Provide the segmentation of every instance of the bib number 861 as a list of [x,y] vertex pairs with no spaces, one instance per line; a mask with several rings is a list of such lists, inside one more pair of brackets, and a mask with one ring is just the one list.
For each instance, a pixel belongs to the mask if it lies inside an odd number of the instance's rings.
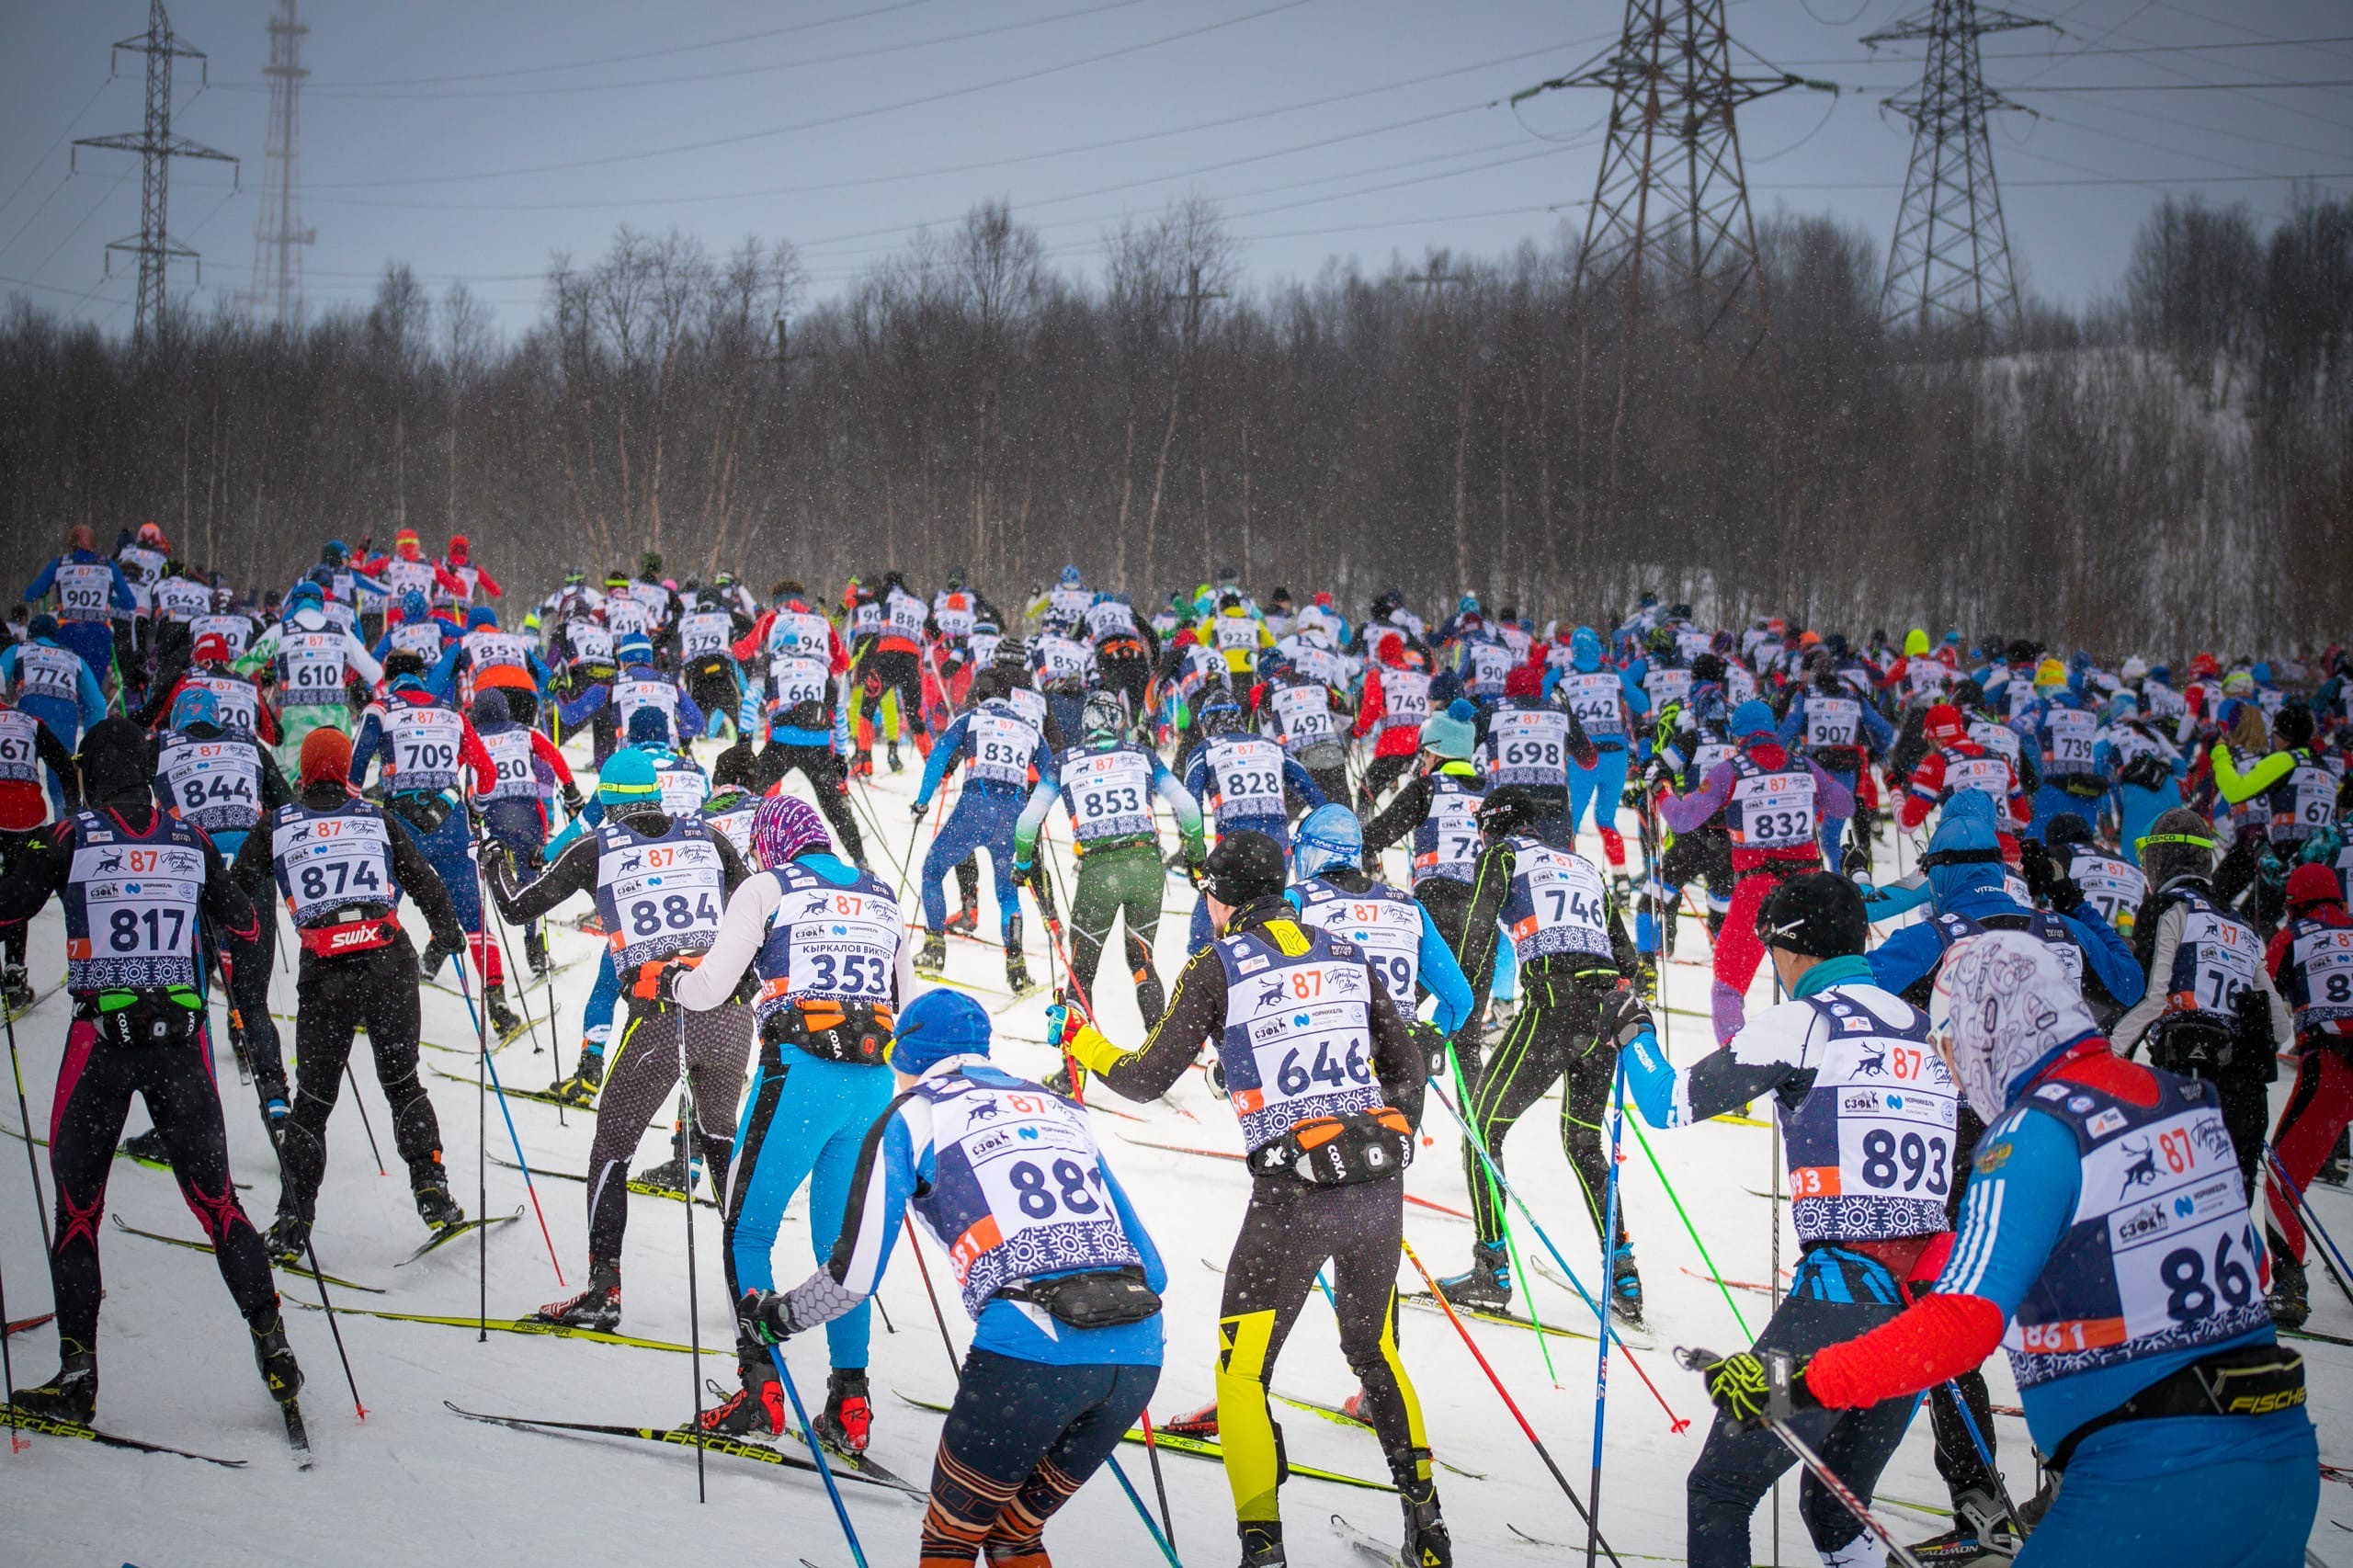
[[[2214,1251],[2212,1280],[2209,1281],[2202,1250],[2193,1246],[2183,1246],[2167,1254],[2159,1264],[2159,1278],[2167,1290],[2166,1312],[2175,1322],[2187,1324],[2212,1315],[2220,1301],[2234,1309],[2245,1308],[2255,1299],[2255,1277],[2247,1266],[2233,1256],[2233,1233],[2225,1232]],[[2241,1232],[2242,1245],[2250,1257],[2255,1255],[2252,1234]]]

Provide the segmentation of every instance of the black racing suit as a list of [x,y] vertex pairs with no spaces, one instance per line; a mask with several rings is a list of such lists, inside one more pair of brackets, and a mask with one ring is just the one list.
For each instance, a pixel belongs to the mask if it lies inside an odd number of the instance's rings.
[[[1429,1483],[1429,1455],[1418,1403],[1398,1352],[1393,1329],[1394,1285],[1402,1232],[1403,1173],[1345,1187],[1312,1187],[1286,1168],[1266,1168],[1254,1157],[1250,1202],[1227,1266],[1221,1310],[1218,1390],[1221,1444],[1239,1519],[1244,1525],[1278,1519],[1280,1437],[1267,1408],[1266,1389],[1282,1346],[1327,1259],[1343,1354],[1362,1382],[1364,1415],[1377,1432],[1399,1484],[1419,1489]],[[1124,1097],[1144,1102],[1164,1095],[1227,1025],[1227,981],[1215,946],[1194,955],[1178,976],[1170,1006],[1140,1051],[1118,1060],[1100,1080]],[[1419,1127],[1427,1059],[1376,977],[1369,985],[1372,1069],[1387,1102]],[[1276,894],[1236,911],[1227,933],[1256,932],[1287,951],[1304,951],[1307,939],[1290,905]]]
[[[587,1205],[591,1277],[608,1273],[616,1283],[627,1218],[627,1176],[639,1142],[678,1081],[680,1029],[695,1106],[698,1152],[715,1183],[732,1162],[737,1107],[753,1038],[751,1009],[736,1001],[697,1013],[642,994],[634,974],[619,975],[627,1017],[608,1053],[589,1159]],[[575,892],[594,893],[598,881],[599,835],[591,833],[573,841],[539,878],[518,891],[505,856],[485,857],[485,880],[492,898],[510,925],[540,918]],[[722,902],[751,874],[725,835],[714,829],[709,834],[722,864]],[[647,836],[667,832],[668,820],[656,806],[611,818]]]
[[[1472,884],[1447,874],[1415,879],[1411,890],[1461,966],[1473,994],[1471,1010],[1451,1039],[1465,1080],[1476,1079],[1483,1049],[1483,1020],[1489,1006],[1493,978],[1492,965],[1474,971],[1467,962],[1466,943],[1471,907]],[[1388,805],[1364,826],[1363,853],[1370,866],[1381,852],[1419,827],[1429,815],[1433,795],[1428,770],[1415,772],[1392,797]],[[1468,763],[1441,763],[1439,767],[1471,767]]]
[[[131,1096],[140,1094],[167,1147],[182,1199],[198,1220],[239,1312],[254,1324],[276,1316],[277,1298],[265,1249],[233,1186],[205,1011],[178,1006],[162,991],[74,991],[74,1012],[59,1072],[50,1126],[55,1212],[50,1264],[62,1352],[95,1350],[102,1286],[97,1238],[109,1175]],[[259,918],[209,840],[202,840],[205,869],[199,908],[212,938],[222,946],[233,983],[232,1002],[248,1016],[267,1016],[267,970],[254,962]],[[72,819],[17,840],[0,874],[0,923],[28,922],[53,895],[63,896],[73,870],[76,834]],[[152,833],[157,812],[151,799],[103,802],[94,808],[131,834]],[[117,1021],[166,1018],[171,1031],[161,1040],[130,1036]],[[198,977],[204,973],[198,932],[184,934]]]
[[[1617,1069],[1617,1046],[1601,1035],[1598,1009],[1608,994],[1635,977],[1638,960],[1613,894],[1608,894],[1605,915],[1614,962],[1591,955],[1555,954],[1529,960],[1519,970],[1520,1007],[1483,1064],[1464,1064],[1465,1117],[1499,1170],[1503,1168],[1503,1142],[1520,1117],[1558,1080],[1565,1077],[1560,1128],[1563,1148],[1581,1183],[1597,1237],[1601,1233],[1609,1162],[1600,1133]],[[1507,840],[1489,846],[1482,854],[1469,900],[1465,936],[1459,954],[1466,972],[1492,975],[1500,935],[1499,919],[1515,871],[1516,853]],[[1486,1176],[1477,1152],[1466,1142],[1462,1157],[1480,1243],[1497,1244],[1504,1235],[1503,1197]],[[1621,1204],[1612,1247],[1626,1244],[1627,1234]]]
[[[280,1215],[310,1221],[326,1167],[325,1132],[343,1085],[356,1029],[366,1028],[379,1084],[392,1114],[395,1148],[405,1165],[413,1191],[447,1187],[437,1117],[419,1075],[421,1026],[417,957],[408,936],[394,925],[391,941],[380,947],[332,956],[303,949],[297,963],[296,1084],[291,1110],[279,1131]],[[387,824],[387,839],[401,888],[422,910],[435,942],[452,951],[462,948],[464,937],[449,893],[414,836]],[[265,814],[240,848],[233,871],[242,889],[266,907],[273,874],[273,814]],[[282,1074],[276,1028],[266,1008],[246,1016],[248,1039],[257,1056]],[[321,780],[304,788],[301,805],[329,810],[349,801],[349,791],[340,783]],[[383,905],[358,906],[371,915],[392,915]]]

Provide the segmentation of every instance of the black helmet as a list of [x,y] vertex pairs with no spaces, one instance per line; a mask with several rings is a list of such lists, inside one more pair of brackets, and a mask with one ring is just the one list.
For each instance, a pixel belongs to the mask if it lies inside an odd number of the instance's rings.
[[1200,886],[1210,898],[1237,908],[1280,892],[1286,881],[1287,869],[1283,851],[1274,839],[1258,832],[1245,830],[1225,835],[1203,864]]
[[1870,930],[1864,903],[1859,889],[1849,880],[1824,870],[1797,876],[1781,882],[1758,907],[1756,935],[1768,947],[1821,959],[1862,954]]
[[1699,654],[1692,662],[1691,672],[1695,681],[1722,683],[1726,676],[1726,666],[1722,656],[1712,652]]
[[2300,701],[2284,704],[2273,717],[2271,726],[2274,742],[2282,747],[2290,749],[2301,748],[2310,744],[2313,737],[2315,728],[2313,716],[2309,707]]
[[1533,823],[1540,814],[1540,803],[1536,796],[1525,787],[1511,785],[1495,790],[1484,798],[1477,811],[1477,822],[1482,835],[1490,839],[1506,837]]
[[2093,843],[2095,835],[2091,826],[2079,813],[2069,812],[2059,813],[2051,818],[2044,829],[2043,843],[2050,847]]

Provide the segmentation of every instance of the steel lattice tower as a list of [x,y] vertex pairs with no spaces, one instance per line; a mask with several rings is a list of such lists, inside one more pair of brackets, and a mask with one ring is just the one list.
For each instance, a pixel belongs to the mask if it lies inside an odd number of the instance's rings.
[[1628,332],[1648,316],[1675,325],[1694,344],[1716,341],[1743,358],[1761,341],[1770,323],[1736,124],[1737,107],[1767,94],[1811,83],[1788,74],[1735,74],[1723,0],[1627,0],[1623,29],[1617,45],[1575,71],[1514,96],[1514,101],[1561,86],[1607,87],[1613,94],[1609,127],[1578,263],[1578,293],[1622,293]]
[[1868,46],[1921,40],[1927,44],[1921,86],[1914,96],[1887,101],[1915,127],[1913,149],[1881,293],[1881,312],[1892,324],[1907,324],[1922,332],[1958,326],[1983,343],[2002,327],[2016,327],[2019,317],[2006,234],[1988,133],[1988,113],[2019,107],[1984,84],[1978,40],[1986,34],[2052,25],[2008,12],[1979,8],[1973,0],[1932,0],[1929,9],[1861,40]]
[[111,52],[130,51],[145,55],[145,112],[143,131],[79,139],[73,145],[137,152],[142,159],[142,224],[137,237],[111,242],[106,250],[135,253],[139,262],[133,327],[133,344],[143,346],[161,335],[167,265],[175,257],[199,261],[198,252],[170,237],[167,225],[168,172],[172,157],[193,157],[237,164],[234,156],[173,134],[171,121],[175,61],[179,59],[206,60],[204,53],[177,40],[161,0],[150,0],[150,25],[147,32],[116,42]]
[[300,40],[310,29],[297,19],[295,0],[280,0],[278,14],[266,24],[270,39],[269,60],[263,72],[270,84],[270,109],[261,205],[255,230],[255,257],[244,303],[249,316],[267,312],[281,325],[297,325],[302,311],[302,248],[315,243],[315,230],[299,222],[299,84],[310,72],[300,63]]

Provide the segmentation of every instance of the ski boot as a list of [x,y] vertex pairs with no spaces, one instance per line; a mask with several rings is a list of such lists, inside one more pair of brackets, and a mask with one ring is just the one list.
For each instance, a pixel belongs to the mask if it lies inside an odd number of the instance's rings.
[[1039,987],[1027,970],[1025,955],[1017,950],[1008,952],[1006,962],[1006,980],[1007,989],[1017,997],[1025,996]]
[[1437,1281],[1438,1292],[1455,1306],[1499,1312],[1509,1308],[1513,1286],[1506,1243],[1474,1243],[1472,1268],[1464,1274],[1441,1278]]
[[1050,1091],[1065,1098],[1075,1098],[1075,1093],[1070,1062],[1066,1060],[1064,1065],[1056,1069],[1041,1082]]
[[97,1378],[95,1352],[78,1347],[75,1342],[61,1341],[61,1369],[49,1382],[33,1388],[17,1388],[14,1403],[23,1412],[41,1418],[86,1426],[94,1419]]
[[917,973],[928,976],[937,976],[943,972],[947,962],[946,939],[944,932],[932,931],[926,933],[918,952],[913,961],[913,967]]
[[1627,1325],[1639,1328],[1643,1326],[1642,1285],[1631,1244],[1618,1245],[1613,1254],[1609,1287],[1612,1313]]
[[489,983],[484,986],[482,998],[486,1017],[493,1033],[502,1042],[524,1028],[524,1020],[509,1008],[505,983],[501,982]]
[[621,1321],[621,1296],[618,1265],[592,1263],[588,1286],[573,1297],[545,1304],[533,1316],[534,1321],[607,1332],[616,1329]]
[[0,1005],[5,1005],[6,1014],[12,1019],[32,1005],[36,998],[36,993],[29,983],[26,966],[20,962],[6,965],[5,973],[0,973]]
[[1241,1568],[1288,1568],[1280,1521],[1241,1522],[1238,1527],[1242,1549]]
[[977,935],[978,910],[976,900],[968,899],[961,903],[959,909],[946,920],[946,929],[951,932],[959,932],[968,935]]
[[171,1167],[171,1155],[167,1143],[158,1129],[151,1127],[148,1131],[125,1139],[119,1148],[122,1153],[143,1164],[166,1168]]
[[2291,1254],[2276,1234],[2271,1235],[2273,1280],[2267,1302],[2276,1326],[2292,1330],[2302,1326],[2310,1316],[2306,1269]]
[[861,1369],[833,1369],[828,1375],[826,1405],[813,1423],[815,1435],[825,1445],[854,1454],[864,1454],[870,1436],[871,1412],[866,1370]]
[[278,1307],[274,1303],[248,1318],[257,1368],[271,1396],[281,1404],[290,1404],[297,1398],[303,1383],[303,1375],[288,1341]]
[[895,774],[904,771],[898,743],[893,741],[886,744],[886,766],[889,772]]
[[465,1216],[463,1210],[455,1201],[445,1179],[434,1179],[414,1187],[414,1197],[420,1218],[431,1231],[438,1232],[463,1222]]
[[1392,1479],[1398,1485],[1404,1527],[1404,1544],[1397,1557],[1410,1568],[1451,1568],[1453,1562],[1450,1534],[1441,1514],[1434,1481],[1427,1474],[1430,1458],[1428,1449],[1405,1449],[1391,1456]]
[[548,950],[544,926],[534,924],[526,932],[524,943],[527,964],[534,977],[545,977],[553,968]]
[[2016,1556],[2022,1540],[1997,1503],[1979,1491],[1970,1490],[1956,1499],[1954,1528],[1912,1546],[1911,1554],[1924,1565],[1975,1563],[1989,1560],[2005,1560]]
[[2348,1133],[2341,1132],[2338,1141],[2316,1175],[2316,1181],[2342,1188],[2347,1185],[2349,1165],[2348,1162],[2353,1160],[2353,1142],[2348,1142]]
[[[745,1360],[741,1367],[742,1385],[714,1407],[702,1412],[701,1429],[708,1434],[736,1436],[760,1435],[779,1436],[786,1432],[789,1415],[779,1377],[762,1346],[756,1360]],[[717,1383],[708,1384],[714,1394],[724,1392]]]
[[1166,1419],[1161,1425],[1161,1430],[1176,1436],[1215,1441],[1219,1434],[1217,1401],[1213,1400],[1195,1411]]
[[572,1074],[552,1084],[547,1093],[569,1105],[593,1107],[600,1087],[604,1067],[604,1058],[601,1050],[584,1047]]
[[418,958],[418,972],[421,980],[428,982],[433,981],[446,961],[462,950],[459,948],[446,947],[437,940],[430,940]]
[[309,1244],[312,1228],[312,1220],[281,1211],[277,1216],[263,1238],[266,1252],[272,1263],[283,1267],[298,1268],[302,1267]]
[[265,1126],[274,1146],[280,1142],[285,1123],[290,1116],[288,1087],[282,1080],[262,1080],[258,1090]]

